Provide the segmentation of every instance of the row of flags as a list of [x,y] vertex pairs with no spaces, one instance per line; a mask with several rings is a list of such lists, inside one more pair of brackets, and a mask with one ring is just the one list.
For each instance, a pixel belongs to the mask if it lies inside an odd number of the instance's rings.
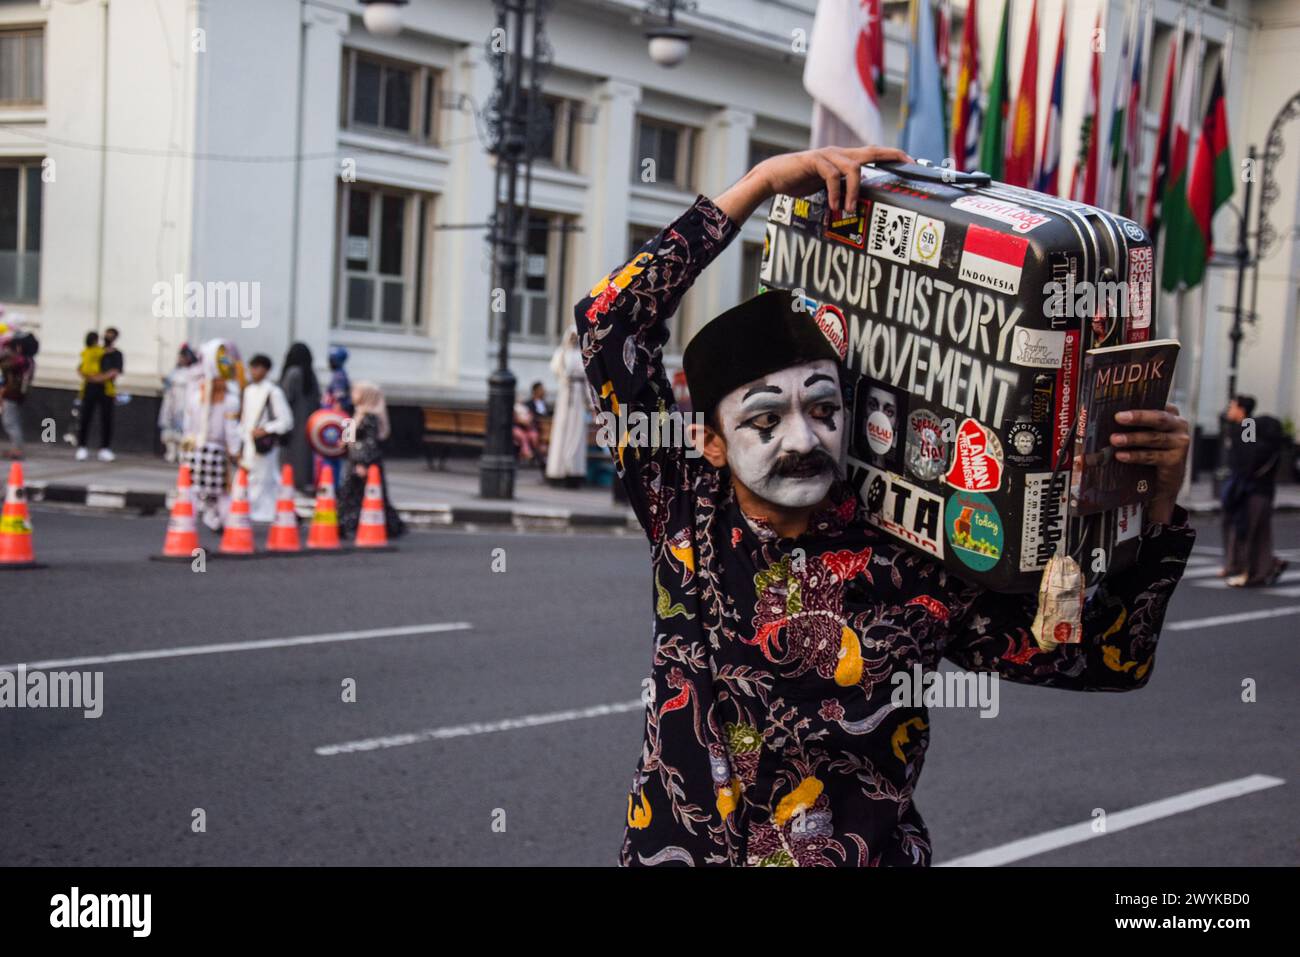
[[[900,145],[907,153],[937,162],[949,156],[957,169],[981,169],[1000,181],[1102,207],[1143,223],[1155,237],[1163,230],[1165,251],[1161,282],[1166,291],[1199,285],[1212,250],[1211,218],[1233,193],[1233,172],[1227,136],[1222,63],[1216,63],[1211,98],[1202,118],[1195,156],[1189,157],[1194,108],[1204,50],[1199,22],[1189,44],[1181,18],[1165,66],[1160,125],[1154,153],[1145,169],[1148,188],[1144,206],[1139,209],[1143,130],[1145,63],[1153,28],[1153,4],[1133,3],[1123,23],[1117,80],[1108,110],[1100,103],[1103,56],[1101,12],[1088,48],[1091,53],[1078,150],[1067,184],[1062,175],[1061,139],[1065,70],[1065,10],[1056,37],[1049,101],[1039,129],[1038,97],[1039,37],[1038,0],[1032,0],[1024,56],[1014,99],[1010,87],[1010,17],[1013,0],[1004,0],[986,88],[977,25],[979,0],[968,0],[955,76],[949,59],[951,14],[948,0],[912,0],[909,21],[908,60]],[[813,145],[884,142],[880,104],[885,88],[882,0],[819,0],[803,82],[814,101]],[[852,63],[851,82],[844,82],[847,63]]]

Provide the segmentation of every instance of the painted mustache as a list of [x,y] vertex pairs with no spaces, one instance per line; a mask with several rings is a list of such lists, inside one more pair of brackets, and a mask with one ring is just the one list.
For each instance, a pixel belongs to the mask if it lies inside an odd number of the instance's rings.
[[820,477],[828,472],[840,478],[840,465],[830,454],[821,449],[815,449],[806,454],[792,454],[783,456],[774,463],[770,473],[774,478],[793,478],[806,479]]

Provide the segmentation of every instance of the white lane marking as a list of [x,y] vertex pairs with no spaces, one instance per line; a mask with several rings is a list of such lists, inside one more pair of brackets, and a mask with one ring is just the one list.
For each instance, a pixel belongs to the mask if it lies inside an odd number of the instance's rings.
[[1250,776],[1191,791],[1106,815],[1104,832],[1094,831],[1094,821],[1090,820],[1039,834],[941,863],[943,867],[1000,866],[1071,845],[1104,836],[1167,817],[1284,784],[1285,780],[1268,775],[1256,774]]
[[250,651],[330,643],[467,630],[473,628],[469,622],[445,622],[291,637],[117,653],[108,655],[46,660],[21,664],[0,665],[0,671],[11,671],[21,667],[31,670],[45,670],[134,661],[173,658],[234,652]]
[[536,714],[490,722],[479,722],[428,729],[412,732],[321,746],[314,749],[316,754],[324,756],[390,748],[452,738],[525,728],[597,717],[645,709],[644,701],[636,700],[542,714]]
[[1184,631],[1272,618],[1300,615],[1300,605],[1290,605],[1270,609],[1236,613],[1165,623],[1162,630],[1171,631]]
[[[1229,587],[1224,579],[1204,581],[1195,581],[1194,584],[1198,587],[1218,589],[1225,589]],[[1277,581],[1284,583],[1291,584],[1300,583],[1300,569],[1283,573]],[[1273,586],[1265,586],[1249,589],[1260,594],[1269,594]]]

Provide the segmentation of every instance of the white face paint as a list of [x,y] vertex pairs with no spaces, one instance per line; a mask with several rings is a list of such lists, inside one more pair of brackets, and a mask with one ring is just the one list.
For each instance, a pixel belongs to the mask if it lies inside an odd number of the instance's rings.
[[[837,364],[831,360],[819,360],[783,369],[732,391],[718,403],[718,420],[726,440],[728,465],[737,479],[760,498],[783,507],[804,508],[818,504],[827,494],[837,474],[828,464],[843,465],[844,410],[840,393]],[[816,451],[825,456],[820,463],[809,456]]]

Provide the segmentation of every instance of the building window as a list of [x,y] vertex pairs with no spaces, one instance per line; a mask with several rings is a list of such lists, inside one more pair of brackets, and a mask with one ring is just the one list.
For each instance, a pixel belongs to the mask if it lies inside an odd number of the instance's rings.
[[[568,267],[569,250],[568,235],[573,225],[569,218],[533,210],[529,216],[522,255],[519,266],[518,293],[510,319],[511,336],[528,341],[550,343],[556,341],[562,328],[571,322],[566,303],[558,292],[564,288]],[[492,337],[496,335],[496,313],[492,313]]]
[[418,328],[422,323],[422,304],[427,298],[426,282],[431,198],[425,194],[354,183],[344,185],[341,208],[342,231],[340,261],[339,325],[396,330]]
[[538,136],[540,140],[537,154],[540,159],[560,169],[578,172],[577,160],[578,156],[577,130],[580,119],[581,103],[556,96],[542,95],[538,112],[543,121]]
[[344,119],[346,127],[367,131],[375,131],[425,142],[437,142],[438,73],[427,67],[380,58],[349,49],[345,54],[347,64]]
[[43,104],[44,50],[43,28],[0,31],[0,106],[30,106]]
[[0,301],[35,303],[39,301],[39,285],[42,205],[42,167],[40,161],[0,163]]
[[655,183],[674,187],[689,192],[693,187],[694,144],[696,131],[692,128],[638,116],[637,121],[637,149],[633,159],[632,178],[634,182]]

